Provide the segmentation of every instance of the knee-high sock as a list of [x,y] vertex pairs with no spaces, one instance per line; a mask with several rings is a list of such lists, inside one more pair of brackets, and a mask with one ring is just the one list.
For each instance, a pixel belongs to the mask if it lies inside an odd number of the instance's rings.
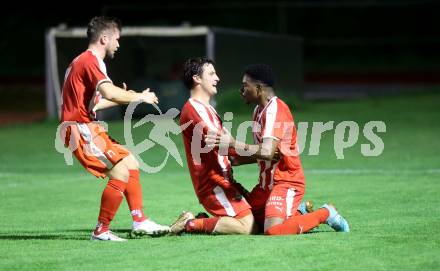
[[299,234],[304,233],[317,226],[320,224],[325,222],[329,215],[328,209],[322,208],[314,212],[303,215],[297,216],[293,216],[284,221],[282,224],[276,225],[266,230],[265,234],[270,235],[280,235],[295,234]]
[[142,201],[142,190],[139,178],[139,170],[129,170],[129,180],[126,189],[124,193],[131,213],[134,222],[141,222],[147,219],[142,210],[143,206]]
[[102,194],[100,210],[98,220],[98,224],[95,230],[95,233],[98,234],[108,230],[110,223],[114,217],[123,199],[123,195],[126,188],[126,183],[122,181],[114,179],[110,179]]
[[214,231],[215,227],[218,223],[219,217],[210,217],[212,218],[208,218],[194,219],[187,222],[185,229],[186,232],[201,233],[211,233]]

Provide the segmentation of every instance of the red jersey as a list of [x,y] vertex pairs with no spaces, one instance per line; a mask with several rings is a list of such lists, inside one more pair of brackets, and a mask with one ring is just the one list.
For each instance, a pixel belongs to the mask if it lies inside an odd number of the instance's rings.
[[280,161],[272,161],[258,160],[258,164],[260,169],[259,182],[262,189],[271,191],[275,182],[285,182],[294,183],[297,187],[305,187],[305,179],[297,147],[297,135],[293,117],[288,106],[283,101],[274,96],[264,107],[259,105],[255,107],[253,118],[254,123],[253,132],[253,136],[255,144],[261,144],[264,138],[271,137],[280,140],[278,149],[282,155]]
[[205,147],[204,136],[211,130],[219,132],[222,130],[222,122],[216,111],[212,106],[204,104],[196,99],[190,98],[183,107],[180,118],[180,126],[189,122],[192,123],[182,132],[188,166],[195,191],[199,199],[212,193],[213,188],[218,185],[223,188],[232,186],[228,180],[231,173],[231,166],[227,155],[220,155],[216,148],[208,152],[201,150]]
[[101,96],[97,89],[101,83],[107,81],[111,82],[106,73],[106,66],[102,59],[96,55],[90,50],[86,50],[72,61],[66,71],[64,81],[62,93],[61,121],[75,121],[81,123],[87,123],[93,121],[96,116],[92,109],[97,102],[101,99]]

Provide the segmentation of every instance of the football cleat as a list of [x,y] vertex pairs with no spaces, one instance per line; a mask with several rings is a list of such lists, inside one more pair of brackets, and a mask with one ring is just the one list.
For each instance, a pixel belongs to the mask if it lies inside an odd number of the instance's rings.
[[303,215],[313,212],[313,202],[311,201],[302,201],[298,207],[298,211]]
[[195,218],[193,214],[192,213],[187,211],[183,211],[182,213],[173,224],[171,224],[170,228],[171,232],[175,234],[179,234],[183,232],[185,229],[186,223],[190,220],[194,219]]
[[133,222],[133,228],[130,234],[130,237],[133,238],[140,237],[145,235],[154,236],[161,236],[169,233],[170,231],[170,227],[163,225],[158,224],[153,221],[149,219],[147,219],[141,222]]
[[100,233],[102,234],[95,235],[95,232],[92,232],[91,239],[89,240],[100,241],[115,241],[119,242],[128,240],[121,238],[117,236],[112,232],[110,231],[106,231],[104,232]]
[[349,225],[346,219],[341,216],[333,205],[328,204],[324,204],[321,208],[326,208],[329,212],[329,216],[326,221],[326,225],[327,224],[336,231],[339,232],[349,232],[350,230]]

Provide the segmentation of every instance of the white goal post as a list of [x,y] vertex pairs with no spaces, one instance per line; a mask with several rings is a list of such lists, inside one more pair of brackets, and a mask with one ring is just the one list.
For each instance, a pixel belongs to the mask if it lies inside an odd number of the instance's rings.
[[[86,32],[87,28],[73,28],[67,29],[64,27],[54,27],[56,28],[51,28],[46,32],[45,43],[45,55],[46,75],[45,79],[46,87],[46,99],[47,113],[49,118],[53,118],[60,117],[61,97],[61,88],[64,79],[59,77],[59,73],[57,57],[57,47],[56,38],[60,37],[69,38],[87,38]],[[170,37],[197,36],[206,36],[206,56],[209,58],[214,59],[213,50],[213,35],[209,28],[205,26],[191,27],[181,26],[183,27],[124,27],[121,32],[123,37],[132,36]]]
[[[140,27],[123,27],[121,33],[121,46],[114,60],[106,62],[109,69],[109,75],[115,83],[129,82],[129,87],[139,83],[148,83],[148,85],[143,84],[138,87],[150,87],[150,83],[162,96],[161,105],[167,107],[181,107],[181,98],[188,94],[182,92],[182,86],[177,86],[176,73],[180,72],[175,67],[187,58],[202,56],[215,60],[217,71],[221,77],[220,89],[237,89],[241,83],[240,77],[245,66],[252,63],[266,63],[272,65],[277,76],[280,80],[278,86],[289,91],[300,92],[302,88],[302,39],[297,37],[242,30],[202,26],[156,27]],[[61,91],[65,71],[71,60],[87,48],[86,28],[68,28],[64,26],[47,29],[45,39],[46,108],[48,118],[60,118]],[[165,72],[174,69],[173,82]],[[165,103],[169,96],[171,102]],[[171,91],[174,87],[179,90]]]

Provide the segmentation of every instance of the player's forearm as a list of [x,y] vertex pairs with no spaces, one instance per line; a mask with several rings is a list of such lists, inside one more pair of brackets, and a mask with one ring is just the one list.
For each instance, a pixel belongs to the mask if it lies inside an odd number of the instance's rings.
[[93,112],[94,110],[95,112],[101,110],[112,107],[119,105],[118,103],[105,99],[101,99],[93,108]]
[[98,88],[98,89],[103,97],[107,100],[108,100],[117,104],[126,104],[131,102],[134,101],[140,100],[141,98],[140,94],[135,92],[127,91],[114,85],[111,83],[106,82],[101,84]]
[[249,156],[244,156],[242,157],[247,157],[247,161],[251,163],[257,159],[264,160],[269,160],[267,161],[273,160],[275,152],[276,151],[271,149],[271,148],[272,147],[267,144],[252,145],[241,142],[235,141],[234,143],[234,147],[237,152],[241,154],[246,153],[250,153]]
[[238,154],[242,156],[249,156],[261,160],[266,160],[270,161],[275,158],[275,154],[278,148],[279,139],[272,137],[267,137],[263,138],[263,143],[259,144],[252,145],[237,141],[233,138],[227,130],[223,129],[222,134],[208,133],[206,136],[205,141],[208,147],[209,146],[221,148],[226,147],[235,149]]

